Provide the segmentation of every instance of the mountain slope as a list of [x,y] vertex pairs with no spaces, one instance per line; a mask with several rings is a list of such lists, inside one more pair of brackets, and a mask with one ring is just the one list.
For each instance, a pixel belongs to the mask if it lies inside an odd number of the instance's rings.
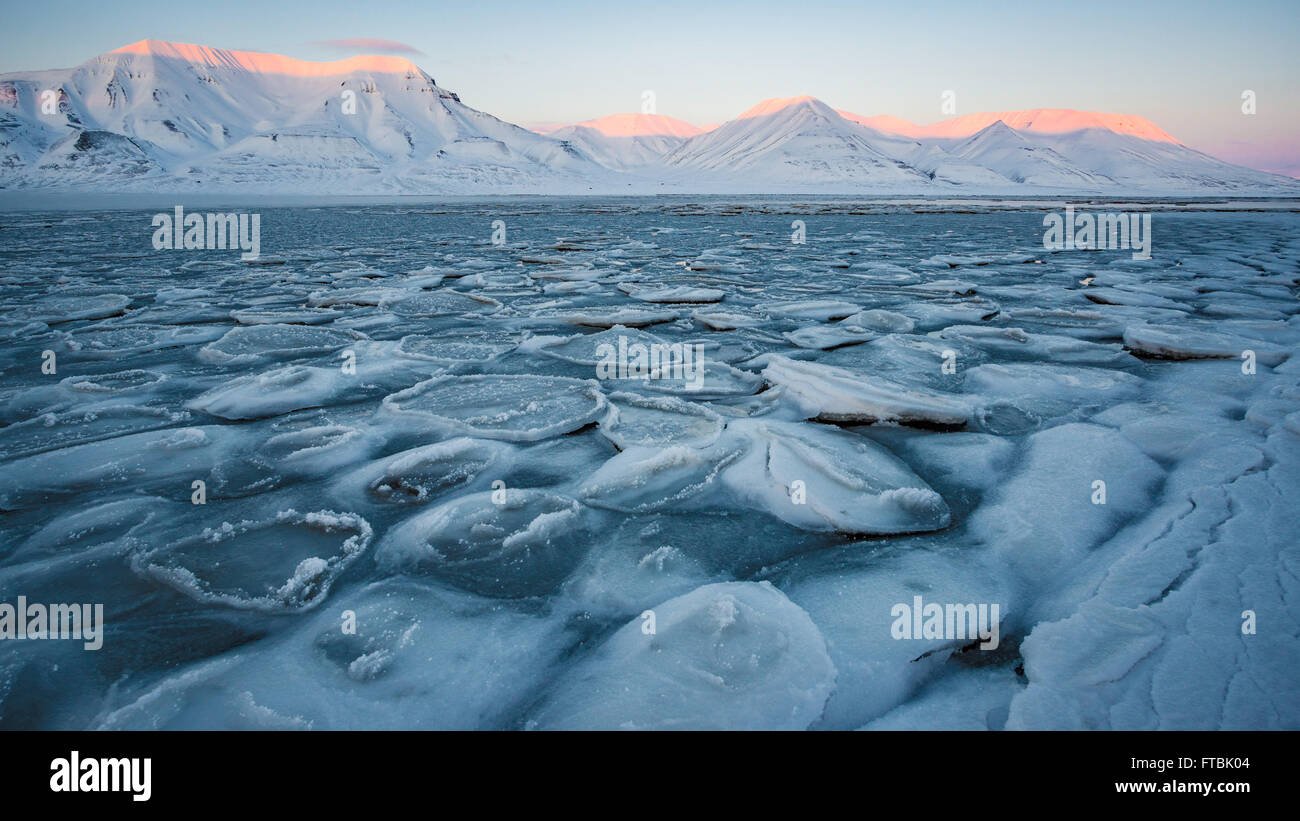
[[[7,186],[63,186],[91,182],[107,173],[130,187],[152,188],[202,183],[206,190],[262,185],[291,190],[330,187],[347,191],[474,190],[485,185],[507,189],[582,188],[584,180],[601,170],[572,146],[525,130],[468,107],[411,62],[395,57],[361,57],[330,63],[156,41],[142,41],[91,60],[71,70],[0,75],[0,184]],[[57,89],[59,111],[52,115],[42,112],[42,92]],[[84,136],[101,132],[121,135],[122,141]]]
[[656,165],[666,155],[679,146],[688,138],[703,132],[690,123],[662,115],[650,114],[616,114],[545,131],[546,136],[565,141],[606,168],[621,171],[633,171]]
[[618,114],[537,134],[471,108],[406,58],[367,56],[327,63],[145,39],[69,69],[0,75],[0,188],[339,194],[584,193],[816,193],[1017,194],[1300,195],[1300,182],[1224,163],[1187,147],[1142,117],[1053,109],[973,114],[922,127],[888,116],[866,117],[838,111],[811,96],[765,100],[729,122],[707,130],[662,115]]
[[1066,188],[1073,186],[1099,187],[1111,184],[1112,180],[1084,171],[1049,147],[1035,144],[999,120],[972,136],[948,147],[948,153],[991,170],[1013,182],[1033,185]]
[[1026,139],[1038,145],[1049,148],[1078,167],[1108,178],[1120,189],[1165,193],[1198,192],[1208,194],[1252,195],[1258,193],[1286,193],[1293,196],[1300,193],[1300,181],[1227,163],[1174,141],[1152,140],[1095,128],[1086,130],[1060,134],[1027,133]]
[[1300,194],[1300,181],[1233,165],[1187,147],[1144,117],[1060,109],[1035,109],[1009,112],[987,112],[962,116],[921,127],[893,117],[865,117],[847,112],[839,112],[857,124],[941,149],[948,155],[988,169],[1014,183],[1051,189],[1106,192],[1119,191],[1153,194]]
[[567,127],[577,126],[594,130],[606,137],[619,138],[662,136],[685,139],[700,134],[703,130],[687,122],[663,115],[628,113],[611,115],[604,117],[572,124],[545,132],[549,134]]
[[927,187],[932,183],[928,175],[884,153],[872,142],[870,132],[844,119],[823,102],[810,97],[767,100],[713,130],[690,139],[663,159],[671,169],[690,171],[735,183],[782,187],[871,188]]
[[868,117],[845,111],[837,112],[847,119],[878,130],[920,139],[955,139],[971,136],[1000,121],[1013,130],[1049,134],[1065,133],[1091,129],[1099,129],[1155,141],[1177,143],[1178,141],[1147,119],[1133,115],[1115,114],[1067,109],[1032,109],[1018,111],[982,112],[956,117],[926,126],[921,126],[899,118],[886,115]]

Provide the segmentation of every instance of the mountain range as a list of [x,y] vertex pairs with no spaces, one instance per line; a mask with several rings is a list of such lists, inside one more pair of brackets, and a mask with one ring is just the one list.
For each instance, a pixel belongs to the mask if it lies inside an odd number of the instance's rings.
[[717,127],[703,128],[657,114],[623,114],[531,131],[472,108],[407,59],[376,55],[325,63],[146,39],[94,58],[72,69],[0,74],[0,188],[146,192],[185,191],[347,194],[602,193],[826,193],[991,194],[1300,195],[1300,180],[1235,166],[1191,149],[1142,117],[1051,109],[970,114],[923,127],[889,116],[868,117],[838,110],[811,96],[767,100]]

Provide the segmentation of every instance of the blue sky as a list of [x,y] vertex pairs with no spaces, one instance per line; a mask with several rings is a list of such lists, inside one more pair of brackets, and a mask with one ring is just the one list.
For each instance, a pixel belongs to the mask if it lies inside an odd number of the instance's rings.
[[[349,56],[320,42],[363,37],[400,41],[423,53],[410,57],[469,104],[513,122],[572,121],[639,109],[642,91],[654,90],[659,113],[702,124],[727,120],[763,98],[812,94],[841,109],[868,115],[887,113],[924,124],[941,119],[941,93],[955,91],[958,114],[992,110],[1056,107],[1140,114],[1192,146],[1260,167],[1300,162],[1300,4],[1295,0],[1243,2],[977,2],[699,2],[332,2],[227,0],[213,3],[1,1],[5,29],[0,34],[0,72],[73,66],[104,51],[147,37],[319,59]],[[1239,108],[1243,89],[1257,92],[1257,115],[1247,118]]]

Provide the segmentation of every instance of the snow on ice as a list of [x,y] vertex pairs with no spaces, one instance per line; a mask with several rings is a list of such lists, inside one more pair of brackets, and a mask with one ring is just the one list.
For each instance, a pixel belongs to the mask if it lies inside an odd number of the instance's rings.
[[[1300,225],[1294,209],[1151,201],[1151,260],[1119,250],[1044,252],[1041,202],[682,198],[589,198],[264,208],[259,265],[222,251],[153,251],[147,210],[8,213],[0,259],[0,600],[103,602],[104,644],[94,653],[60,642],[0,642],[0,728],[105,728],[1300,728],[1300,358]],[[675,168],[724,172],[730,150],[760,169],[843,137],[878,162],[867,175],[930,186],[888,158],[874,137],[812,100],[710,131],[615,150],[584,125],[572,137],[624,170],[663,150]],[[994,123],[939,153],[906,149],[941,179],[986,180],[996,171],[1044,181],[1095,178],[1049,142]],[[504,162],[538,179],[565,162],[547,139],[472,118],[424,74],[400,81],[435,96],[456,129],[486,128],[507,144]],[[940,624],[900,639],[891,612],[920,598],[950,614],[966,604],[998,615],[996,648]],[[320,170],[341,148],[304,130],[282,147],[242,134],[239,145]],[[698,353],[698,374],[609,366],[609,352],[674,348]],[[807,145],[769,148],[760,137],[794,121]],[[226,151],[201,160],[217,176],[250,174]],[[507,222],[509,242],[491,243],[496,219]],[[790,240],[794,218],[807,224],[806,242]]]

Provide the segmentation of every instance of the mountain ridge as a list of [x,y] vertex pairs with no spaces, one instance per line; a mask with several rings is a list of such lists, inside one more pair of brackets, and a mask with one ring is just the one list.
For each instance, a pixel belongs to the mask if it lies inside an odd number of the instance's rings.
[[861,117],[807,95],[764,100],[710,131],[663,115],[621,114],[572,124],[540,134],[474,109],[406,58],[371,55],[324,62],[157,40],[140,40],[67,69],[0,74],[0,188],[71,190],[263,190],[287,193],[782,193],[908,193],[931,194],[1092,193],[1300,195],[1299,181],[1229,164],[1189,148],[1142,117],[1049,109],[971,114],[923,127],[889,116]]

